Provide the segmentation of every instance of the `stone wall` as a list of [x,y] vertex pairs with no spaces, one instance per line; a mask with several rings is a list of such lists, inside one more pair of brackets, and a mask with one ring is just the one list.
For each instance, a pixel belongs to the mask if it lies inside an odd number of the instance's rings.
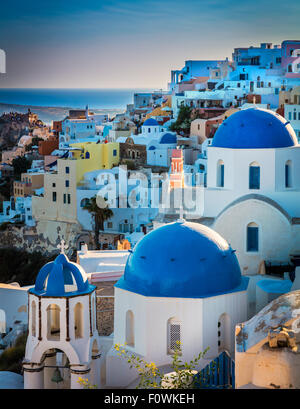
[[97,326],[99,335],[109,336],[114,330],[114,286],[117,281],[105,281],[107,282],[97,283],[97,291],[96,289],[97,297]]

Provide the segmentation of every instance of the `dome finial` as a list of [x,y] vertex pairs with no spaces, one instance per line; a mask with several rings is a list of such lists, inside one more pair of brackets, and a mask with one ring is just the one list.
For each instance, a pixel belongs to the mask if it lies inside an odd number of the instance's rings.
[[57,248],[60,249],[60,253],[63,254],[65,254],[65,251],[64,250],[68,249],[68,246],[64,244],[66,243],[64,239],[62,239],[60,243],[60,244],[57,245]]

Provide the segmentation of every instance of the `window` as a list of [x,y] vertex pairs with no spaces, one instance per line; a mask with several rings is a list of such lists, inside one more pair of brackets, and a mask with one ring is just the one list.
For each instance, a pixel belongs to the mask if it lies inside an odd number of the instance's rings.
[[88,152],[85,153],[85,158],[88,159],[90,158],[90,153]]
[[181,336],[181,323],[177,320],[174,318],[172,318],[168,320],[168,354],[173,354],[176,349],[180,348]]
[[52,201],[55,202],[56,202],[57,195],[56,192],[52,192]]
[[217,187],[224,187],[224,173],[225,169],[224,166],[224,162],[221,160],[219,160],[217,164]]
[[66,180],[65,182],[65,186],[68,187],[69,187],[69,180]]
[[107,222],[107,228],[112,229],[113,227],[113,223],[111,222]]
[[132,311],[130,310],[126,312],[126,343],[130,346],[134,346],[135,341],[134,338],[134,315]]
[[68,195],[68,204],[72,203],[71,202],[71,197],[69,193]]
[[285,165],[285,187],[287,188],[291,188],[292,186],[292,163],[291,161],[287,161]]
[[281,57],[277,57],[276,60],[276,64],[280,64],[281,62]]
[[289,113],[288,117],[289,115],[289,120],[292,120],[292,113],[290,111]]
[[259,164],[258,164],[254,162],[254,163],[251,164],[249,168],[249,189],[260,189],[260,168]]
[[117,150],[115,148],[113,151],[113,156],[117,156]]
[[82,303],[77,303],[74,309],[74,328],[75,338],[82,338],[83,336],[83,307]]
[[259,246],[259,230],[257,224],[253,223],[249,223],[247,227],[247,252],[258,252]]
[[36,305],[35,301],[32,301],[31,308],[31,326],[32,330],[31,332],[33,337],[37,336],[36,335]]
[[58,305],[54,304],[50,304],[47,308],[47,338],[51,340],[52,339],[59,339],[60,337],[60,309]]
[[70,171],[69,167],[66,167],[65,170],[68,175],[70,172]]
[[66,194],[64,194],[63,197],[63,202],[65,205],[66,201]]

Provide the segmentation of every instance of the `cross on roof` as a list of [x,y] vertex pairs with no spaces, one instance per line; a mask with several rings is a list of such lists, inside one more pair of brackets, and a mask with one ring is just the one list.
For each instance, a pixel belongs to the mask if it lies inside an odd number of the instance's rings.
[[65,254],[65,251],[64,250],[68,249],[68,246],[64,244],[66,243],[64,239],[62,239],[60,243],[60,244],[57,245],[57,248],[60,249],[60,253],[63,254]]

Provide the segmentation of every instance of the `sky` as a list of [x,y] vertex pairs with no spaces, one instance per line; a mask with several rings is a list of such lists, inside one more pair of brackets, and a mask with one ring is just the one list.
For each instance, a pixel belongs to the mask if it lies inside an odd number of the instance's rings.
[[69,1],[65,0],[16,0],[12,2],[0,0],[0,48],[6,52],[6,74],[0,74],[0,88],[167,88],[171,69],[182,69],[185,60],[194,59],[220,59],[231,58],[233,48],[238,47],[256,46],[263,42],[278,44],[287,39],[293,40],[300,39],[299,21],[300,15],[300,2],[296,0],[262,0],[258,1],[240,0],[93,0],[86,1],[78,0]]

